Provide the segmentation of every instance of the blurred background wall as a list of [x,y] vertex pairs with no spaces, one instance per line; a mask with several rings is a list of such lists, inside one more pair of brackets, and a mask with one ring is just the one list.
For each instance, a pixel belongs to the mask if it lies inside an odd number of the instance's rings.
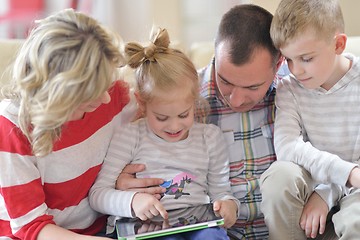
[[[72,7],[91,15],[110,28],[120,34],[124,41],[140,41],[144,42],[148,40],[150,30],[153,25],[166,28],[168,29],[172,42],[179,44],[186,49],[190,47],[194,42],[205,42],[212,41],[219,23],[222,15],[234,5],[246,3],[253,3],[261,6],[273,13],[275,10],[280,0],[170,0],[61,0],[0,0],[0,38],[25,38],[28,30],[31,26],[32,20],[46,16],[55,11],[65,8]],[[346,32],[349,36],[353,36],[360,35],[360,1],[356,0],[340,0],[345,20]],[[13,11],[14,7],[19,7],[19,4],[24,6],[34,4],[33,8],[21,9],[17,13]]]

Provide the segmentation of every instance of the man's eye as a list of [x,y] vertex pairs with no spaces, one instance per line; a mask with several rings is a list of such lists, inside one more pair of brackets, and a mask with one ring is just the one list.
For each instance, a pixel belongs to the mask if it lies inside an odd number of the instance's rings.
[[253,86],[248,88],[250,90],[258,90],[259,88],[259,86]]
[[313,58],[302,58],[302,61],[305,62],[311,62]]
[[225,80],[224,80],[220,78],[221,83],[223,83],[225,85],[230,85],[230,83]]

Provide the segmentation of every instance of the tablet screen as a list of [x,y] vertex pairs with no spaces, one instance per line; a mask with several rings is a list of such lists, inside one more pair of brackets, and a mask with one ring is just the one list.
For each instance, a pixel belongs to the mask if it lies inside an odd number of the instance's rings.
[[118,239],[144,239],[178,233],[188,231],[202,229],[215,226],[219,226],[223,224],[223,220],[221,217],[214,215],[212,203],[199,206],[173,210],[168,210],[168,219],[164,220],[160,215],[142,222],[139,218],[123,218],[116,221],[116,228],[118,236]]

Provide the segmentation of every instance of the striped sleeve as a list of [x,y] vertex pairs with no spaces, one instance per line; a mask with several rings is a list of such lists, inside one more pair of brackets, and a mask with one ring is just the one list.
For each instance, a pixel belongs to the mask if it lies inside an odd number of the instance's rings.
[[[305,91],[293,80],[286,78],[278,85],[276,99],[276,104],[277,110],[275,123],[274,142],[277,159],[281,161],[291,161],[302,166],[311,173],[314,179],[322,183],[334,183],[345,186],[348,174],[355,164],[348,162],[342,160],[338,155],[330,153],[330,151],[323,151],[313,146],[313,141],[308,141],[309,127],[304,125],[303,119],[307,116],[302,107],[300,112],[300,107],[305,105],[312,106],[314,112],[314,106],[311,101],[303,103],[309,99],[314,98],[310,94],[306,95],[307,91]],[[322,136],[324,142],[328,141],[326,137]],[[338,177],[331,179],[329,178],[335,175]],[[313,115],[313,123],[316,118]],[[322,106],[318,106],[319,110]]]
[[132,198],[135,193],[136,192],[115,190],[116,181],[119,174],[126,165],[126,164],[130,163],[133,158],[133,151],[137,143],[139,136],[138,128],[136,123],[131,123],[117,129],[112,139],[106,156],[100,172],[92,188],[91,188],[89,197],[92,208],[102,213],[116,216],[129,217],[133,217],[131,207]]
[[209,123],[205,129],[205,134],[204,136],[208,152],[209,152],[209,170],[207,179],[208,181],[209,195],[212,202],[216,200],[224,200],[231,199],[235,201],[237,205],[238,209],[238,215],[240,212],[240,204],[239,200],[232,195],[230,183],[229,178],[229,157],[228,155],[224,137],[220,128]]
[[94,234],[99,231],[104,223],[104,218],[89,207],[88,192],[96,177],[106,153],[113,131],[114,124],[120,122],[122,109],[128,106],[129,99],[127,85],[117,81],[110,93],[112,101],[108,104],[101,105],[96,111],[85,114],[84,119],[69,122],[65,125],[60,139],[54,145],[53,153],[41,158],[33,156],[30,144],[26,138],[21,132],[16,123],[17,107],[9,102],[1,101],[0,112],[0,216],[0,238],[4,236],[11,238],[35,240],[40,230],[47,224],[51,223],[82,234]]

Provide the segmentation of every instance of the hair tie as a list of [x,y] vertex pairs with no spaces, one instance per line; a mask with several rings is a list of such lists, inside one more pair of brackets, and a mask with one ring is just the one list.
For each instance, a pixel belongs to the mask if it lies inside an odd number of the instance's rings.
[[157,46],[153,43],[150,43],[150,45],[144,48],[144,52],[145,60],[148,60],[154,62],[155,60],[154,56],[156,51]]

